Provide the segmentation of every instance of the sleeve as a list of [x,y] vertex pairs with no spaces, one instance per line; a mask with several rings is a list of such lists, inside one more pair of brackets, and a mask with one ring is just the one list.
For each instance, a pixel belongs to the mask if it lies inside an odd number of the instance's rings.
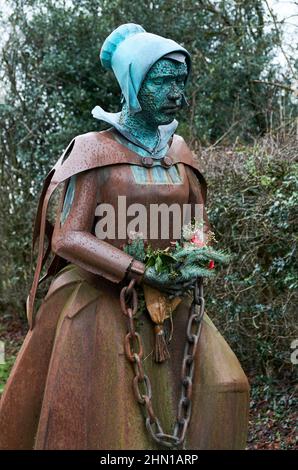
[[92,273],[102,276],[116,284],[125,279],[136,279],[137,284],[141,282],[145,267],[142,263],[127,254],[123,251],[104,241],[97,238],[92,234],[92,230],[97,200],[98,182],[96,170],[88,170],[73,177],[69,180],[64,199],[62,212],[60,205],[52,239],[52,251],[56,254],[65,259]]

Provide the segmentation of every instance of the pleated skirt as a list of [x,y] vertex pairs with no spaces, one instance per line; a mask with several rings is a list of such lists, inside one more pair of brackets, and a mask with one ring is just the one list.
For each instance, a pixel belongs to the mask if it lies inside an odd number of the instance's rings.
[[[124,352],[124,339],[127,332],[127,323],[120,307],[118,286],[100,278],[95,278],[73,265],[69,265],[54,279],[38,312],[33,330],[29,331],[21,348],[0,402],[0,449],[70,449],[139,450],[162,449],[149,435],[145,425],[144,411],[135,398],[133,391],[134,371]],[[184,448],[193,450],[206,449],[244,449],[246,444],[249,396],[249,388],[247,379],[235,355],[206,314],[195,360],[192,401],[192,413]],[[173,432],[181,390],[181,368],[185,343],[190,300],[184,298],[173,314],[173,337],[169,346],[170,358],[163,363],[155,363],[153,354],[154,344],[153,323],[146,312],[139,317],[138,326],[144,345],[144,368],[151,382],[153,408],[165,432],[169,434]]]

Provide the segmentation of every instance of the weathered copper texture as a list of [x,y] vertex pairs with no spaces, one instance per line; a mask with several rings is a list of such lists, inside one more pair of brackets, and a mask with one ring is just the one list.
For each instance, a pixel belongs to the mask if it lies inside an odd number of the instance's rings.
[[[123,320],[119,299],[120,290],[117,284],[101,281],[76,267],[70,265],[53,283],[37,316],[35,327],[28,334],[11,375],[2,399],[0,415],[0,449],[159,449],[147,433],[139,406],[135,401],[131,385],[134,375],[131,365],[125,357],[123,338],[126,334],[126,324]],[[236,357],[207,316],[203,321],[202,331],[195,362],[195,373],[193,385],[192,416],[187,434],[186,449],[244,449],[246,438],[248,400],[248,387],[247,380]],[[187,300],[183,300],[174,316],[174,335],[169,347],[171,360],[157,365],[150,354],[154,346],[154,339],[151,320],[143,315],[141,332],[144,345],[144,368],[152,383],[153,402],[154,408],[166,431],[170,432],[175,421],[180,394],[180,374],[185,341],[185,333],[189,306]]]
[[[27,302],[27,314],[30,327],[33,327],[33,308],[41,270],[45,260],[44,249],[47,220],[47,211],[49,202],[52,195],[55,190],[60,183],[67,180],[72,176],[83,172],[89,170],[101,167],[110,167],[127,163],[130,165],[141,165],[140,156],[125,147],[114,140],[112,132],[108,131],[102,132],[93,132],[85,134],[74,139],[46,178],[39,203],[38,208],[33,237],[33,245],[39,236],[39,245],[37,263],[32,286]],[[206,202],[206,183],[204,178],[200,172],[197,164],[194,160],[191,152],[183,140],[180,136],[174,135],[173,140],[168,152],[167,157],[171,158],[176,164],[181,163],[193,169],[200,183],[201,202]],[[114,256],[118,257],[118,261],[127,262],[128,266],[132,262],[132,258],[126,256],[122,253],[117,252]],[[139,265],[136,263],[136,270],[139,271]],[[99,249],[99,240],[96,245]],[[110,272],[110,281],[113,275]],[[95,272],[93,267],[90,272]]]
[[[148,435],[139,406],[132,393],[133,370],[125,357],[123,339],[126,334],[126,325],[121,312],[119,296],[123,281],[131,277],[133,269],[137,280],[141,280],[142,264],[134,261],[120,249],[118,240],[99,241],[93,234],[95,206],[98,202],[107,201],[115,203],[115,191],[126,194],[129,201],[149,204],[153,201],[168,202],[171,194],[172,201],[198,203],[205,202],[206,187],[189,150],[181,138],[175,137],[167,155],[177,164],[184,181],[181,185],[149,185],[140,190],[131,178],[131,165],[140,165],[140,157],[113,140],[109,132],[88,134],[75,139],[72,149],[62,165],[61,161],[49,175],[43,193],[37,219],[35,238],[40,235],[38,264],[30,299],[31,313],[44,253],[47,208],[49,199],[57,185],[76,174],[79,187],[69,216],[62,227],[58,215],[52,241],[54,251],[71,263],[55,277],[38,312],[34,328],[29,331],[6,386],[0,405],[0,449],[158,449],[158,445]],[[203,320],[201,336],[195,360],[195,374],[193,382],[192,415],[186,439],[186,449],[236,449],[245,447],[249,395],[247,380],[236,357],[207,316]],[[153,359],[154,338],[151,319],[145,314],[141,316],[139,325],[144,344],[144,368],[152,384],[154,410],[161,420],[164,430],[170,432],[175,421],[180,392],[180,377],[190,299],[184,298],[173,316],[174,332],[169,348],[171,359],[159,365]]]

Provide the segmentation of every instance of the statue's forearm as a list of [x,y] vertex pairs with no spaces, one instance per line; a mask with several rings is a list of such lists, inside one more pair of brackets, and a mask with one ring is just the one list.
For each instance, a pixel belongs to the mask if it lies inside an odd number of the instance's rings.
[[126,275],[130,278],[135,278],[139,283],[144,272],[144,265],[121,250],[102,240],[97,239],[95,236],[88,232],[71,230],[64,233],[57,234],[53,237],[52,244],[52,250],[60,256],[86,270],[95,274],[100,275],[113,282],[120,282]]
[[[69,208],[66,203],[66,211],[67,215],[63,221],[60,215],[62,207],[59,208],[55,229],[53,234],[51,247],[53,252],[65,259],[94,274],[102,276],[111,281],[117,283],[121,281],[126,277],[129,279],[134,277],[139,282],[144,271],[144,265],[127,254],[123,251],[100,239],[91,233],[94,222],[94,215],[97,202],[98,179],[97,172],[93,170],[80,175],[76,178],[75,183],[72,187],[73,195],[73,200]],[[64,197],[61,202],[63,206]]]

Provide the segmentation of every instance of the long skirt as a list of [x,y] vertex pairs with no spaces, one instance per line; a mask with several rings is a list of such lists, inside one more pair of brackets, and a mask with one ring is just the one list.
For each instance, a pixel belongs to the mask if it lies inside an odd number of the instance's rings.
[[[0,410],[0,449],[65,449],[146,450],[164,448],[153,440],[146,429],[142,406],[136,401],[133,391],[134,371],[124,352],[124,338],[127,332],[127,323],[120,306],[119,298],[120,288],[115,284],[91,276],[71,264],[54,279],[38,312],[34,328],[27,334],[2,396]],[[192,401],[192,412],[184,447],[186,449],[245,449],[247,431],[249,392],[247,379],[236,357],[206,314],[195,359]],[[184,298],[173,314],[173,336],[169,346],[170,358],[162,363],[156,363],[153,358],[154,336],[151,319],[145,312],[137,322],[144,346],[144,369],[151,382],[153,407],[165,433],[171,434],[176,420],[177,408],[181,392],[181,367],[186,337],[186,330],[190,301]]]

